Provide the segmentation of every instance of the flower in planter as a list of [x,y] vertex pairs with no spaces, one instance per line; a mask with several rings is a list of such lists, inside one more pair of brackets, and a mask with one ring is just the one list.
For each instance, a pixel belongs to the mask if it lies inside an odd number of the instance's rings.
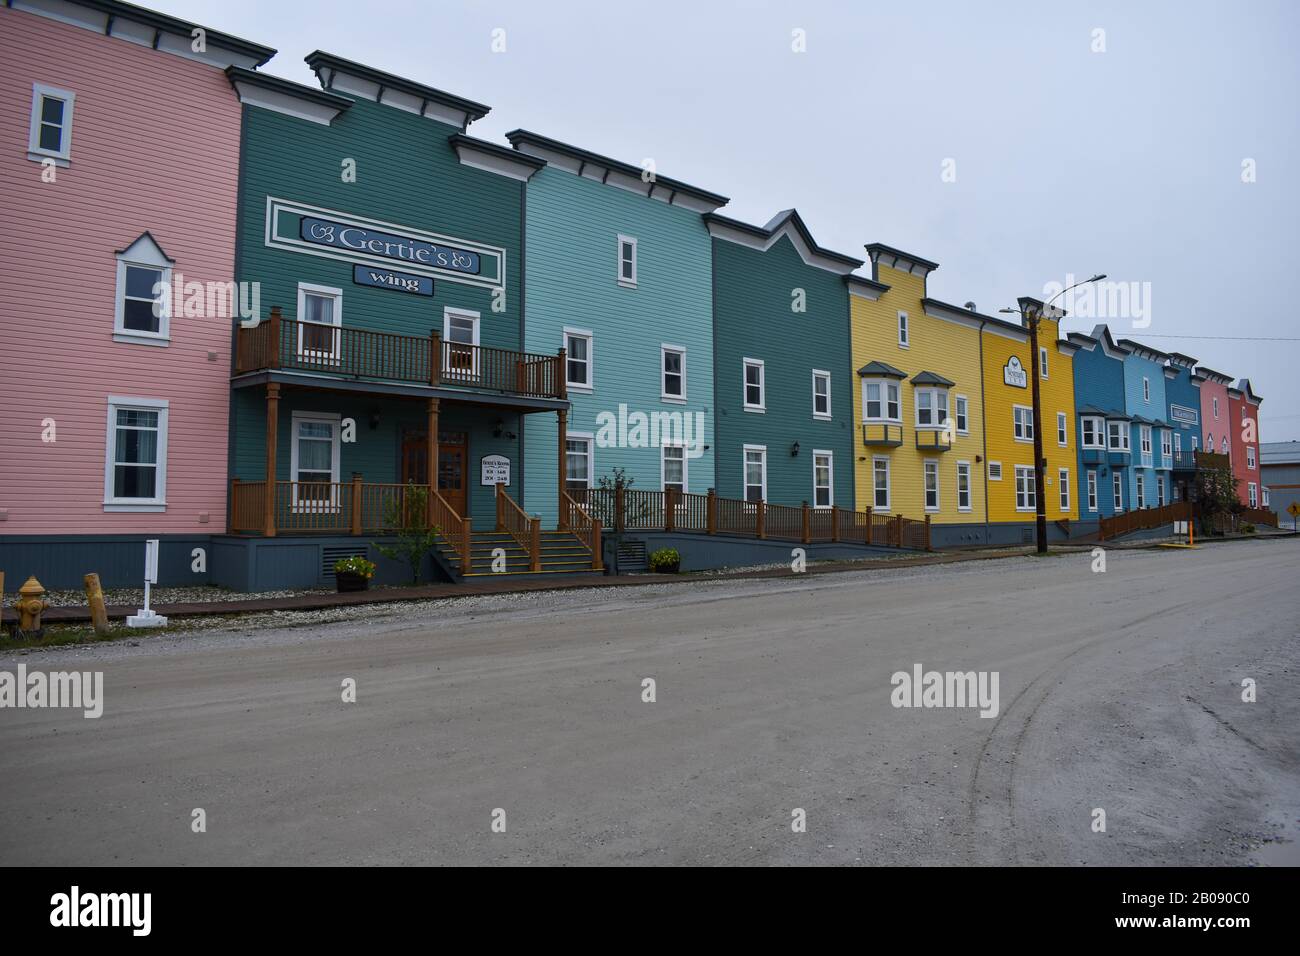
[[351,556],[336,561],[334,565],[334,574],[352,574],[368,579],[372,578],[376,569],[376,564],[360,556]]
[[680,566],[680,553],[674,548],[661,548],[656,550],[649,555],[649,564],[652,571],[676,572]]

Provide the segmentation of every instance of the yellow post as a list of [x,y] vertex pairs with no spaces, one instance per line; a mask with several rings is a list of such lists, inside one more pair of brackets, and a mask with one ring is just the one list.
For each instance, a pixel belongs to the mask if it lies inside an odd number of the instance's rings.
[[84,576],[83,581],[88,600],[88,604],[91,612],[92,624],[97,635],[102,636],[108,632],[109,628],[100,579],[98,573],[89,573]]

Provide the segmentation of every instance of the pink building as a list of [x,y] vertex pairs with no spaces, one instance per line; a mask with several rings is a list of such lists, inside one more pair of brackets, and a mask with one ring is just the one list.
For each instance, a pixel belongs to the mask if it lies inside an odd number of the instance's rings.
[[[224,529],[231,336],[227,284],[233,281],[241,106],[223,70],[232,64],[255,69],[275,53],[269,48],[124,3],[16,0],[0,11],[0,164],[5,210],[0,229],[4,250],[0,307],[0,565],[11,585],[34,573],[48,586],[79,584],[83,573],[97,570],[108,584],[140,581],[145,537],[162,539],[161,580],[201,584],[207,576],[195,551]],[[169,304],[160,290],[184,281],[186,296]]]
[[1202,366],[1196,369],[1194,379],[1200,384],[1201,400],[1201,450],[1231,456],[1231,414],[1227,391],[1232,381],[1230,377]]
[[1249,380],[1242,378],[1235,387],[1227,389],[1233,426],[1231,430],[1233,475],[1238,479],[1237,491],[1239,499],[1250,508],[1261,507],[1261,477],[1259,457],[1259,410],[1261,399],[1253,393]]

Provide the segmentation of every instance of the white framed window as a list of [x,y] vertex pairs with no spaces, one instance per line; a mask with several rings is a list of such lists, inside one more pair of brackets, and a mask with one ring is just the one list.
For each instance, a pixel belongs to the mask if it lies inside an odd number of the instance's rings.
[[1174,432],[1172,437],[1173,443],[1173,450],[1176,455],[1181,455],[1182,451],[1182,436],[1180,432]]
[[1030,466],[1016,465],[1015,473],[1016,511],[1036,511],[1036,490],[1034,469]]
[[1229,442],[1226,435],[1220,439],[1220,450],[1221,454],[1229,454]]
[[298,357],[312,363],[336,363],[340,357],[343,290],[337,288],[300,282],[297,289],[297,340],[296,345]]
[[661,486],[663,490],[673,489],[678,492],[686,493],[688,485],[688,465],[685,446],[681,444],[665,444],[661,445]]
[[924,509],[929,512],[939,511],[940,506],[940,496],[938,466],[938,462],[932,459],[926,459],[923,464]]
[[1161,429],[1161,454],[1163,463],[1167,465],[1172,462],[1173,442],[1173,437],[1171,432],[1167,429]]
[[686,401],[686,348],[664,343],[661,347],[661,398],[666,401],[681,402]]
[[969,461],[958,461],[956,474],[957,498],[958,511],[968,512],[972,510],[971,481],[971,470]]
[[1018,442],[1033,442],[1034,438],[1033,425],[1033,416],[1032,407],[1016,405],[1013,408],[1014,439]]
[[1207,435],[1206,443],[1206,447],[1208,452],[1213,453],[1215,445],[1214,438],[1212,433]]
[[1157,506],[1165,504],[1165,480],[1163,476],[1158,475],[1156,479],[1157,483]]
[[820,370],[812,370],[812,398],[813,418],[821,420],[831,420],[831,372]]
[[956,427],[958,434],[969,434],[968,399],[966,395],[956,395],[954,398],[954,411]]
[[899,383],[890,379],[863,379],[863,397],[864,421],[871,422],[901,423],[901,408]]
[[1145,403],[1149,404],[1151,400],[1150,391],[1150,382],[1149,378],[1145,377],[1143,379],[1143,398]]
[[1081,419],[1081,442],[1083,448],[1105,448],[1105,434],[1104,421],[1101,417],[1086,416]]
[[1249,506],[1251,509],[1258,507],[1258,492],[1256,483],[1252,482],[1248,482],[1248,496]]
[[593,487],[594,463],[594,436],[587,433],[566,432],[566,491],[580,491]]
[[1058,445],[1065,447],[1068,443],[1068,423],[1066,412],[1057,412],[1057,437]]
[[157,399],[109,396],[107,400],[107,426],[105,463],[104,512],[163,512],[166,507],[166,473],[169,401]]
[[637,284],[637,254],[638,244],[637,239],[620,234],[617,238],[618,259],[617,274],[617,281],[620,286],[631,288],[635,288]]
[[1150,426],[1144,425],[1140,425],[1139,432],[1141,461],[1144,466],[1149,467],[1151,466],[1153,459],[1152,430]]
[[1087,511],[1095,513],[1098,509],[1098,487],[1097,474],[1095,470],[1089,470],[1086,474]]
[[1127,422],[1117,421],[1108,421],[1109,445],[1110,450],[1128,452],[1130,448],[1129,428]]
[[1247,468],[1253,471],[1256,467],[1256,454],[1254,446],[1247,446],[1246,450],[1247,458]]
[[444,345],[445,357],[442,370],[443,378],[455,381],[472,381],[478,378],[479,371],[480,317],[478,312],[448,306],[444,308]]
[[593,333],[589,330],[565,327],[563,331],[563,340],[566,353],[566,386],[581,391],[589,391],[594,388],[594,372]]
[[1199,450],[1198,449],[1199,436],[1194,434],[1191,438],[1191,447],[1193,451]]
[[69,167],[75,93],[41,83],[34,83],[29,133],[28,158],[35,161],[52,160],[60,167]]
[[898,315],[898,343],[900,347],[906,348],[910,346],[908,313],[899,310]]
[[828,450],[814,450],[812,458],[813,462],[813,499],[814,507],[818,509],[830,509],[834,503],[833,486],[833,452]]
[[116,342],[166,347],[170,342],[172,262],[148,233],[144,233],[126,249],[117,253],[116,288],[113,337]]
[[873,508],[877,511],[890,511],[891,488],[890,471],[890,460],[885,457],[873,457]]
[[1000,461],[989,461],[987,468],[987,476],[989,480],[1002,480],[1002,465]]
[[1060,510],[1063,512],[1069,512],[1071,508],[1070,491],[1070,473],[1068,468],[1060,468],[1058,471],[1058,477]]
[[1266,485],[1262,490],[1261,500],[1262,506],[1266,508],[1270,507],[1270,490]]
[[1213,396],[1212,401],[1213,419],[1218,420],[1219,418],[1219,400],[1217,396]]
[[1123,511],[1122,476],[1117,472],[1112,472],[1112,479],[1113,501],[1114,512],[1119,513]]
[[1146,507],[1145,484],[1145,476],[1140,472],[1136,475],[1135,482],[1135,502],[1137,510]]
[[765,445],[747,445],[743,445],[743,475],[744,495],[746,502],[766,501],[766,462],[767,450]]
[[1040,378],[1046,380],[1049,376],[1048,348],[1044,347],[1040,347],[1039,351],[1040,369]]
[[290,476],[292,491],[291,500],[293,510],[303,512],[332,511],[338,508],[338,484],[340,480],[340,415],[336,413],[293,412],[291,419],[291,449]]
[[765,412],[765,366],[763,360],[743,358],[743,406],[746,411]]
[[948,417],[948,393],[946,389],[926,387],[914,389],[915,414],[917,427],[937,428],[942,426]]

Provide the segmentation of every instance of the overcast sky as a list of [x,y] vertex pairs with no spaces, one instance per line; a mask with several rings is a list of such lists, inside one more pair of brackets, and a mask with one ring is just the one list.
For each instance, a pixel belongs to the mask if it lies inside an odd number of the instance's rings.
[[[1215,2],[787,2],[658,0],[654,3],[478,0],[309,0],[141,0],[148,5],[279,49],[265,71],[315,84],[301,58],[316,47],[490,105],[493,111],[469,132],[503,144],[503,132],[521,127],[636,164],[653,157],[659,173],[732,197],[723,213],[760,224],[781,208],[797,207],[820,245],[861,258],[864,243],[880,241],[940,263],[930,280],[931,296],[991,312],[1055,283],[1100,272],[1133,286],[1146,308],[1108,319],[1114,334],[1188,354],[1235,379],[1246,375],[1262,397],[1262,440],[1300,439],[1300,327],[1290,302],[1300,231],[1300,2]],[[1090,330],[1097,319],[1066,320],[1066,330]],[[505,52],[492,52],[495,30],[504,30]],[[796,30],[803,31],[806,52],[794,52]]]

